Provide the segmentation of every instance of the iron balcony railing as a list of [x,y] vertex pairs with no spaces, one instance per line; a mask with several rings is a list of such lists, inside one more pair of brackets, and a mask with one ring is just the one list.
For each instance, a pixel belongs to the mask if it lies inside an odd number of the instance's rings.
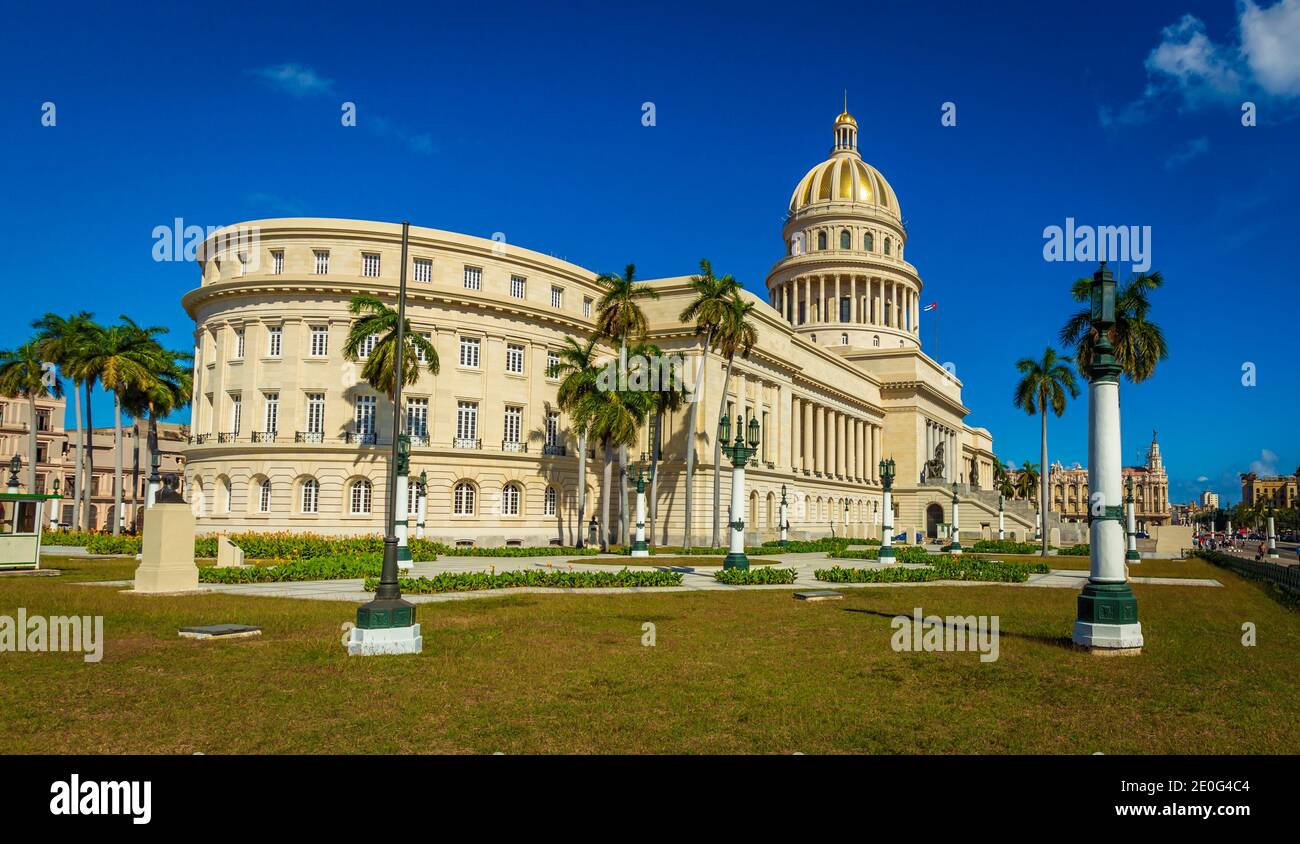
[[482,444],[482,439],[464,438],[458,438],[452,440],[452,447],[458,449],[481,450]]
[[235,442],[238,434],[238,432],[220,432],[217,434],[217,438],[218,443],[231,443]]
[[252,432],[252,442],[257,443],[272,443],[276,441],[277,432],[273,431],[259,432]]
[[548,443],[543,446],[543,455],[548,456],[566,456],[567,452],[566,446],[558,443]]
[[370,445],[378,445],[378,437],[376,432],[363,432],[359,433],[351,432],[347,432],[344,436],[344,440],[346,444]]
[[188,439],[189,444],[194,445],[201,445],[206,443],[210,439],[211,435],[209,434],[204,434],[200,435],[191,435]]
[[528,443],[516,441],[503,440],[501,444],[501,451],[505,452],[520,453],[528,453]]
[[413,447],[427,447],[431,444],[427,433],[417,434],[408,434],[412,448]]
[[324,437],[323,432],[315,431],[302,432],[300,431],[295,433],[295,442],[300,443],[315,443],[319,444],[324,442]]

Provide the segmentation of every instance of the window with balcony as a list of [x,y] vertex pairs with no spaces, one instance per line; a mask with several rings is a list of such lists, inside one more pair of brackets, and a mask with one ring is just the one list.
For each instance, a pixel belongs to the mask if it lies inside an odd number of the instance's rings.
[[477,425],[478,403],[471,401],[459,401],[457,409],[456,438],[455,446],[461,448],[477,448]]
[[376,396],[370,395],[361,395],[356,397],[354,411],[354,433],[363,438],[372,437],[375,432]]
[[240,433],[242,418],[242,394],[234,393],[230,395],[231,406],[230,427],[231,433],[236,436]]
[[264,393],[264,431],[268,434],[275,434],[277,430],[278,420],[278,391],[270,391]]
[[323,435],[324,427],[325,393],[307,393],[306,433],[318,438]]
[[520,451],[521,441],[523,408],[516,406],[509,406],[505,407],[504,422],[503,450],[512,451]]
[[410,435],[416,444],[422,444],[427,443],[428,435],[428,422],[429,402],[428,398],[407,398],[406,433]]

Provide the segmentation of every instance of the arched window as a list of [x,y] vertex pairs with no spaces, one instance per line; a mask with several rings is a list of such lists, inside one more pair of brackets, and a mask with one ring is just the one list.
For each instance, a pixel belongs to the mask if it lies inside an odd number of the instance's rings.
[[818,250],[827,250],[827,236],[825,232],[818,232],[817,245]]
[[218,479],[218,498],[217,502],[218,512],[225,513],[229,513],[231,508],[231,501],[232,497],[231,482],[228,477],[223,476]]
[[545,491],[544,496],[544,504],[543,515],[548,516],[555,516],[557,507],[557,493],[556,488],[552,486],[548,486]]
[[849,341],[847,333],[841,333],[841,345],[847,345]]
[[885,255],[891,255],[891,240],[889,237],[885,237],[883,244],[883,250]]
[[350,514],[355,515],[366,515],[371,513],[372,491],[372,483],[366,479],[359,479],[352,484],[350,492]]
[[411,516],[417,516],[419,504],[419,484],[413,481],[408,483],[407,492],[407,514]]
[[867,232],[864,236],[864,251],[874,251],[874,237],[871,232]]
[[507,516],[518,516],[520,512],[520,502],[521,496],[520,487],[516,484],[511,483],[504,486],[502,494],[502,515]]
[[258,512],[263,513],[269,513],[271,508],[271,499],[272,487],[269,479],[264,478],[259,482],[258,507]]
[[810,334],[811,342],[815,343],[817,342],[817,338],[816,334],[812,334],[811,336]]
[[847,250],[851,249],[851,234],[849,230],[846,229],[841,231],[840,240],[840,248],[843,250]]
[[453,496],[453,511],[455,515],[473,515],[475,511],[475,489],[469,482],[463,481],[456,484]]
[[317,513],[319,502],[319,482],[314,478],[309,478],[304,480],[301,486],[301,513]]
[[877,336],[873,336],[873,347],[880,347],[880,338],[877,334]]

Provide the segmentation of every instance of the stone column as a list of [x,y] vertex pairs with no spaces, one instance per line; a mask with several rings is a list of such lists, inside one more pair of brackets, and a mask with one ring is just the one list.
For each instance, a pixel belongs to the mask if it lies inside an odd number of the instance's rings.
[[801,424],[801,432],[803,440],[803,446],[800,463],[802,471],[807,475],[813,469],[814,451],[814,408],[812,403],[806,399],[801,399],[801,407],[803,418]]
[[858,455],[857,444],[857,420],[850,416],[846,421],[847,430],[846,435],[847,442],[846,477],[851,480],[857,480],[857,459]]
[[813,469],[816,474],[822,472],[824,464],[823,458],[824,450],[824,414],[822,406],[819,404],[814,407],[814,417],[813,432],[814,436],[813,447]]
[[792,470],[797,472],[801,467],[801,451],[800,446],[802,434],[801,427],[801,417],[800,398],[792,396],[790,404],[791,408],[789,434],[789,460],[787,464]]

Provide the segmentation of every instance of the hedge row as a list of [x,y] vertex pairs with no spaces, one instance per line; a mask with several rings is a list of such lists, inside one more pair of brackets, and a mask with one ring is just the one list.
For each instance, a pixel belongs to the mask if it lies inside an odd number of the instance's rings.
[[715,580],[720,583],[731,585],[778,584],[791,584],[795,582],[797,571],[792,568],[761,567],[746,569],[721,569],[715,573]]
[[1090,556],[1090,545],[1086,543],[1082,544],[1078,544],[1059,550],[1057,555],[1070,556]]
[[1009,540],[978,540],[966,550],[978,553],[1031,554],[1038,553],[1042,550],[1041,542],[1032,542]]
[[[938,558],[919,546],[892,546],[896,562],[909,563],[927,563]],[[846,559],[878,560],[879,556],[879,548],[870,548],[862,550],[851,551],[844,549],[830,553],[831,558]]]
[[[530,569],[521,571],[453,573],[444,573],[431,577],[399,578],[400,589],[405,594],[422,594],[487,590],[520,587],[569,588],[608,588],[677,586],[681,584],[682,573],[669,571],[633,571],[625,568],[617,572],[599,571],[572,571]],[[365,590],[374,591],[378,583],[377,574],[365,580]]]
[[345,555],[312,558],[267,565],[219,568],[209,566],[199,567],[199,581],[206,583],[254,583],[344,579],[373,577],[377,579],[381,572],[382,554],[367,554],[359,556]]
[[815,571],[816,579],[827,582],[858,583],[924,582],[942,580],[1021,583],[1026,581],[1030,574],[1048,572],[1051,568],[1044,563],[1020,563],[978,559],[961,556],[934,557],[929,568],[890,567],[881,569],[849,568],[835,567]]

